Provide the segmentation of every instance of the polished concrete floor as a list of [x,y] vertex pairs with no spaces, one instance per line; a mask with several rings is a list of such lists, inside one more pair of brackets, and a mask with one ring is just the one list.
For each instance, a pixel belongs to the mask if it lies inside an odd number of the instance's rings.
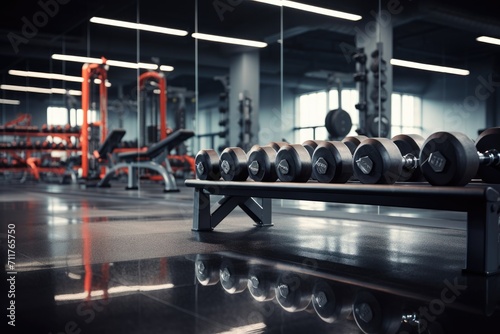
[[2,321],[9,333],[16,330],[33,333],[362,333],[362,329],[368,333],[497,333],[500,320],[500,277],[463,274],[466,250],[465,215],[460,213],[295,201],[273,200],[273,227],[258,228],[242,211],[235,210],[213,232],[195,232],[191,230],[193,218],[193,189],[184,187],[180,180],[180,193],[163,193],[161,185],[142,182],[139,191],[126,191],[122,183],[113,183],[111,188],[96,188],[73,184],[28,183],[0,182],[0,200],[2,279]]

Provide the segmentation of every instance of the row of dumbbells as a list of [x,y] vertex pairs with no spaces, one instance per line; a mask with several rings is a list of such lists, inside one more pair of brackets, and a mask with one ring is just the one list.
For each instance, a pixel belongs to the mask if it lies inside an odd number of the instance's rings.
[[5,158],[0,158],[0,168],[22,168],[27,167],[26,159],[18,158],[9,159]]
[[45,140],[45,141],[36,140],[35,142],[29,143],[25,141],[21,140],[19,141],[13,141],[10,143],[3,144],[1,147],[3,149],[10,149],[17,150],[21,149],[24,150],[28,149],[37,150],[65,150],[80,149],[81,145],[78,143],[76,145],[70,142],[67,143],[63,142],[57,143]]
[[80,127],[78,126],[72,126],[69,124],[63,125],[65,126],[57,125],[49,125],[45,124],[40,128],[41,132],[48,133],[79,133],[80,131]]
[[368,138],[364,136],[347,137],[341,141],[307,141],[301,144],[293,144],[274,142],[264,146],[254,146],[246,154],[240,147],[227,147],[220,156],[213,150],[201,150],[196,157],[196,177],[203,180],[218,180],[222,177],[225,181],[246,181],[249,177],[255,181],[266,182],[282,181],[287,182],[306,182],[312,179],[322,183],[345,183],[353,179],[365,184],[393,184],[397,182],[419,182],[426,181],[435,186],[464,186],[476,177],[486,183],[500,183],[500,154],[497,148],[500,144],[500,128],[491,128],[482,132],[475,142],[462,133],[456,132],[437,132],[425,139],[419,135],[398,135],[392,138]]
[[0,131],[3,132],[30,132],[34,133],[39,132],[39,127],[37,126],[23,126],[13,125],[9,125],[7,126],[0,126]]

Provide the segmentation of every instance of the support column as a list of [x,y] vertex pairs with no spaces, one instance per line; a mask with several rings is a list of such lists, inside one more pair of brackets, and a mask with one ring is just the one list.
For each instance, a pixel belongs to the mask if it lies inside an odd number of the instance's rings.
[[260,56],[258,50],[251,50],[234,55],[231,59],[230,64],[230,76],[229,85],[230,89],[229,98],[229,142],[230,146],[236,146],[240,141],[239,136],[241,132],[241,127],[239,123],[241,116],[239,109],[239,103],[241,95],[250,99],[252,110],[250,116],[251,123],[250,128],[252,135],[250,139],[249,147],[258,142],[258,135],[259,129],[258,120],[260,81]]
[[[389,13],[382,3],[382,15],[378,16],[374,10],[373,16],[369,16],[369,20],[364,20],[355,28],[356,32],[356,48],[364,48],[364,51],[367,56],[367,107],[367,120],[369,120],[371,115],[376,115],[383,114],[390,122],[391,118],[391,98],[393,87],[393,78],[391,61],[393,54],[393,27],[390,13]],[[377,74],[371,68],[374,61],[372,54],[376,50],[385,62],[385,67],[383,68],[383,75],[377,78]],[[378,108],[378,101],[372,101],[372,94],[377,88],[381,87],[386,91],[387,100],[381,103],[382,109]],[[370,125],[368,121],[366,124],[368,135],[373,136],[378,136],[378,133],[369,133]],[[386,82],[381,86],[376,83],[383,77]],[[385,125],[389,131],[386,137],[391,137],[390,128],[390,123]],[[378,126],[375,124],[374,128],[378,130]],[[380,126],[383,131],[384,124]]]

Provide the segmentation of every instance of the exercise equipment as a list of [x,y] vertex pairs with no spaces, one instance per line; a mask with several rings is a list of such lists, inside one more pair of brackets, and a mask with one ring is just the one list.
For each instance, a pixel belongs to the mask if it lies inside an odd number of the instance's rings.
[[390,120],[383,114],[379,115],[377,114],[373,114],[367,118],[366,124],[367,128],[367,134],[372,137],[388,137],[390,130]]
[[206,286],[210,286],[215,285],[219,282],[220,278],[219,274],[220,262],[220,258],[202,254],[197,254],[195,260],[195,275],[197,280],[201,285]]
[[220,281],[221,285],[225,291],[231,294],[235,294],[243,292],[247,288],[248,280],[246,264],[242,260],[241,262],[233,259],[224,258],[221,263],[219,273]]
[[[179,191],[169,162],[167,158],[168,153],[180,144],[194,136],[194,132],[190,130],[180,129],[175,131],[167,137],[149,147],[144,151],[129,152],[116,154],[118,163],[112,166],[98,183],[97,187],[108,187],[110,181],[120,169],[126,168],[128,171],[128,184],[126,190],[138,189],[139,178],[138,169],[147,169],[157,172],[162,178],[164,182],[164,192],[175,192]],[[165,167],[161,164],[165,162]]]
[[340,109],[330,110],[325,117],[325,126],[329,134],[334,138],[340,138],[344,137],[351,131],[352,125],[352,121],[350,116],[344,109],[338,108]]
[[353,155],[356,149],[363,140],[368,139],[368,137],[367,136],[359,135],[357,136],[351,136],[345,137],[342,141],[349,149],[352,155]]
[[345,143],[337,141],[332,141],[328,142],[324,142],[318,145],[312,156],[312,172],[313,178],[323,183],[345,183],[353,176],[352,158],[352,154],[350,149]]
[[219,157],[216,151],[212,149],[208,149],[204,150],[200,150],[197,154],[195,158],[196,174],[197,178],[203,180],[218,180],[221,178],[220,167],[220,162]]
[[423,145],[419,158],[420,163],[420,167],[425,178],[430,184],[441,186],[463,186],[470,182],[478,173],[483,181],[489,183],[500,183],[500,154],[497,147],[500,146],[500,127],[486,129],[480,134],[475,143],[464,134],[456,132],[437,132],[428,137]]
[[228,147],[221,152],[220,159],[220,170],[221,176],[224,180],[229,181],[245,181],[248,177],[247,157],[245,152],[242,148],[238,147]]
[[247,154],[248,158],[247,163],[249,177],[255,181],[264,182],[275,182],[278,178],[275,163],[277,151],[288,143],[283,142],[270,142],[269,144],[262,146],[254,145]]
[[337,283],[328,282],[322,279],[318,279],[315,283],[312,292],[312,301],[313,307],[320,319],[328,323],[333,323],[339,320],[347,318],[352,308],[352,296],[349,287],[344,285],[344,286]]
[[285,271],[280,274],[276,283],[275,293],[277,302],[286,312],[299,312],[307,309],[311,302],[311,295],[312,290],[309,282],[297,273]]
[[257,301],[262,302],[273,300],[275,297],[275,284],[277,278],[275,272],[260,266],[254,266],[249,269],[247,286],[248,290],[253,298]]
[[370,138],[363,141],[356,150],[353,157],[353,169],[354,175],[361,183],[378,184],[393,184],[398,181],[419,180],[420,175],[415,173],[417,165],[416,158],[419,154],[423,139],[420,135],[400,135],[393,138],[393,140],[385,138]]
[[275,159],[276,170],[279,180],[286,182],[307,182],[310,178],[312,174],[312,164],[311,157],[308,150],[303,145],[297,144],[289,144],[282,147],[276,154],[276,161]]
[[356,293],[352,306],[352,310],[355,321],[361,331],[366,334],[395,334],[401,326],[402,316],[403,312],[390,300],[367,290],[361,290]]

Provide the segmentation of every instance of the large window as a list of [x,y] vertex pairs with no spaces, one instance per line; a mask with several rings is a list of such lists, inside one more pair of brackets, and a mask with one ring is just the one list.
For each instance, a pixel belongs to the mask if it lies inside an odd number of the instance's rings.
[[[324,91],[305,94],[298,97],[298,109],[295,128],[297,142],[301,143],[309,139],[324,140],[328,140],[328,135],[325,125],[325,118],[328,111],[339,108],[339,95],[337,90],[331,90],[328,95]],[[397,93],[392,93],[391,136],[404,133],[409,134],[422,134],[422,119],[421,98],[415,96]],[[358,102],[359,95],[357,89],[346,89],[341,92],[342,109],[350,114],[353,126],[348,136],[357,135],[356,130],[359,126],[359,111],[354,107]]]
[[[59,125],[63,126],[67,124],[81,126],[83,122],[83,113],[82,109],[70,109],[69,116],[70,118],[68,122],[68,112],[67,108],[63,107],[47,107],[47,125]],[[97,112],[94,110],[88,110],[88,123],[92,123],[97,121]]]

